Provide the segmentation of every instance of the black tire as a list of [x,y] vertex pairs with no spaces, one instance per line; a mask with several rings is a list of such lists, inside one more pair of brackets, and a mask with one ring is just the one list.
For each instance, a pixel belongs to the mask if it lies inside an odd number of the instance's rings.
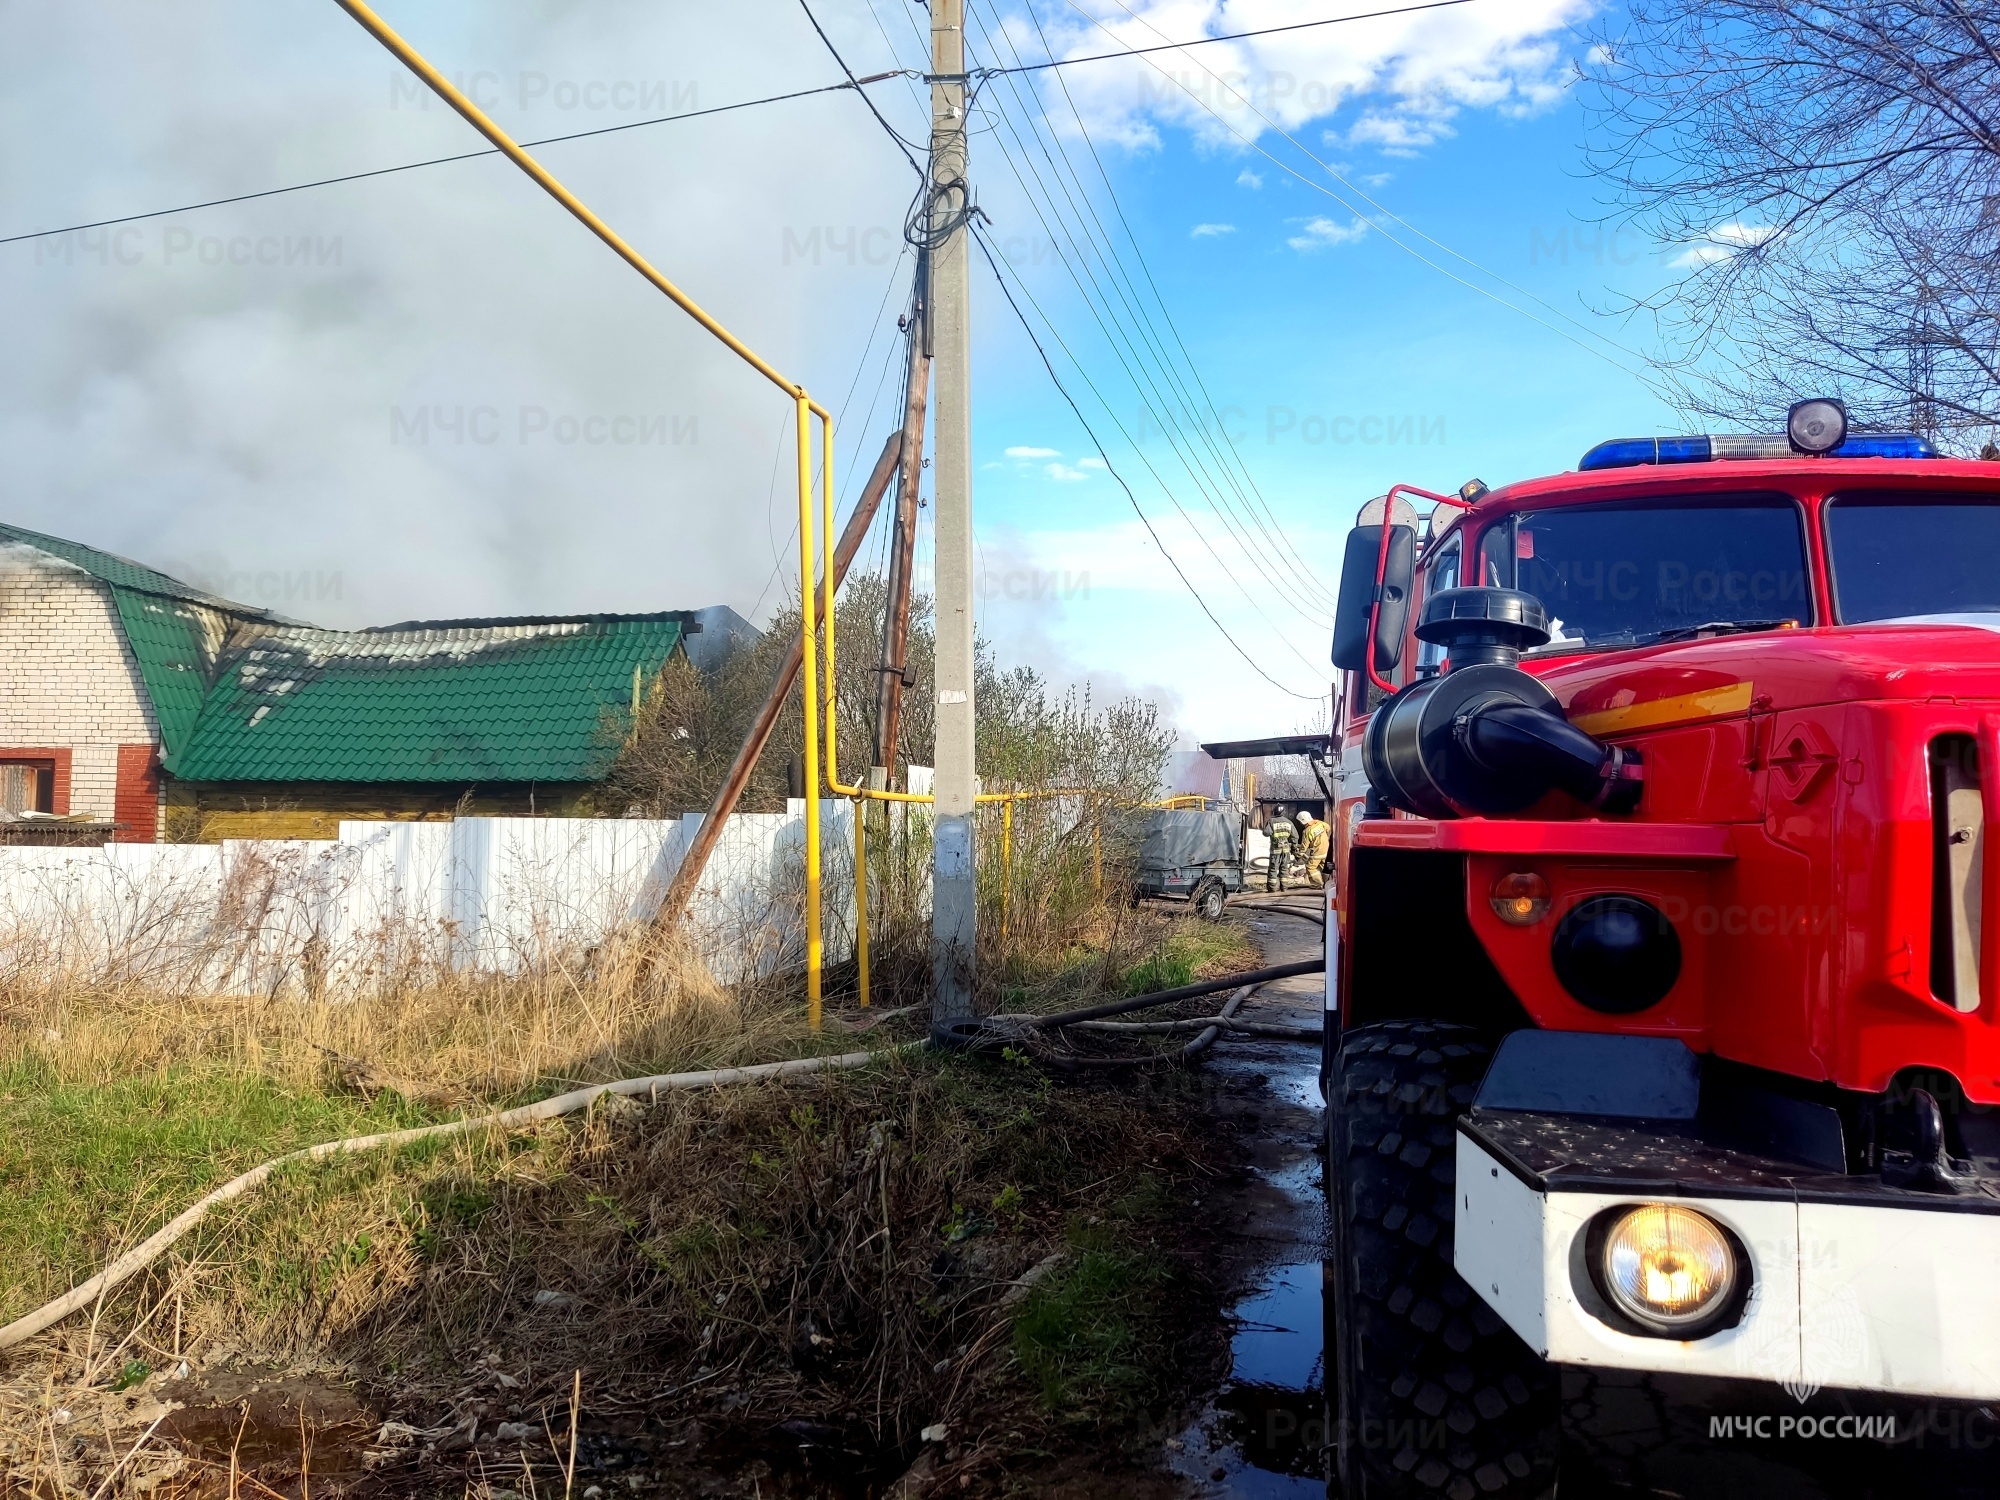
[[1227,897],[1226,889],[1219,878],[1210,875],[1198,883],[1191,895],[1190,899],[1195,913],[1207,921],[1220,921],[1224,911]]
[[1329,1107],[1329,1189],[1337,1257],[1332,1283],[1334,1415],[1342,1493],[1351,1500],[1403,1497],[1516,1500],[1552,1495],[1556,1478],[1559,1385],[1553,1368],[1536,1357],[1453,1269],[1454,1120],[1469,1105],[1491,1052],[1477,1031],[1439,1023],[1394,1020],[1348,1032],[1333,1060]]

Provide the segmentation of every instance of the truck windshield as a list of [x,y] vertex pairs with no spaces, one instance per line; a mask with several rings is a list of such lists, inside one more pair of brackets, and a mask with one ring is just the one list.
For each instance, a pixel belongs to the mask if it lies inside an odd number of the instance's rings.
[[1970,614],[2000,613],[2000,495],[1947,496],[1932,492],[1867,492],[1835,496],[1826,508],[1826,528],[1838,618],[1848,623]]
[[1806,552],[1799,508],[1785,497],[1733,497],[1718,503],[1684,499],[1565,507],[1519,514],[1513,518],[1516,587],[1539,598],[1549,613],[1553,640],[1593,645],[1641,644],[1712,628],[1757,628],[1810,621]]

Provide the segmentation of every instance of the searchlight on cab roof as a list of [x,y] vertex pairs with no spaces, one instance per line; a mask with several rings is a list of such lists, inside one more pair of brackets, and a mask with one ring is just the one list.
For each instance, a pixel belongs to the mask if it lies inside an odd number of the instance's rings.
[[1730,434],[1618,439],[1598,444],[1585,454],[1578,466],[1581,471],[1726,460],[1760,460],[1804,457],[1933,459],[1939,456],[1927,439],[1913,433],[1880,433],[1850,434],[1844,404],[1831,398],[1815,398],[1795,403],[1788,412],[1787,431],[1782,435]]

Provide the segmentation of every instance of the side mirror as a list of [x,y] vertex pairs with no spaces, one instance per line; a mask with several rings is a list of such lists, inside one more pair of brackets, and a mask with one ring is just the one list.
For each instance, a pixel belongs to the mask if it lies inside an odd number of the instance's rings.
[[1331,660],[1336,667],[1369,675],[1368,644],[1370,619],[1378,593],[1376,573],[1379,561],[1384,564],[1379,590],[1381,605],[1374,634],[1373,671],[1386,674],[1398,665],[1407,627],[1415,567],[1415,528],[1400,524],[1390,526],[1386,560],[1382,556],[1382,524],[1356,526],[1347,538],[1334,624]]

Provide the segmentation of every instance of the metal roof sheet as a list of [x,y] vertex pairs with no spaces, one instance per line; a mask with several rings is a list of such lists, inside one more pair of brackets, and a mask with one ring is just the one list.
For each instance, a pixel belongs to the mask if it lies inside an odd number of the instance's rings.
[[604,734],[608,712],[629,701],[634,673],[655,676],[685,636],[701,628],[690,612],[407,622],[387,627],[337,632],[299,624],[264,610],[231,602],[121,556],[0,522],[0,546],[25,546],[106,585],[160,727],[168,772],[189,780],[281,782],[583,782],[599,777],[617,747]]
[[218,648],[236,622],[273,620],[269,612],[228,601],[118,555],[0,522],[0,546],[25,548],[60,567],[76,568],[107,588],[155,713],[164,745],[170,753],[185,745],[196,721]]
[[224,613],[247,618],[274,618],[268,611],[232,602],[129,559],[88,546],[0,522],[0,540],[24,545],[71,563],[106,584],[206,606]]
[[187,744],[169,753],[165,767],[179,778],[202,781],[311,782],[584,782],[599,777],[618,746],[604,732],[610,713],[629,701],[635,669],[643,678],[657,674],[682,638],[688,617],[677,612],[638,616],[593,616],[482,625],[416,622],[381,630],[335,631],[288,625],[240,627],[223,656]]

